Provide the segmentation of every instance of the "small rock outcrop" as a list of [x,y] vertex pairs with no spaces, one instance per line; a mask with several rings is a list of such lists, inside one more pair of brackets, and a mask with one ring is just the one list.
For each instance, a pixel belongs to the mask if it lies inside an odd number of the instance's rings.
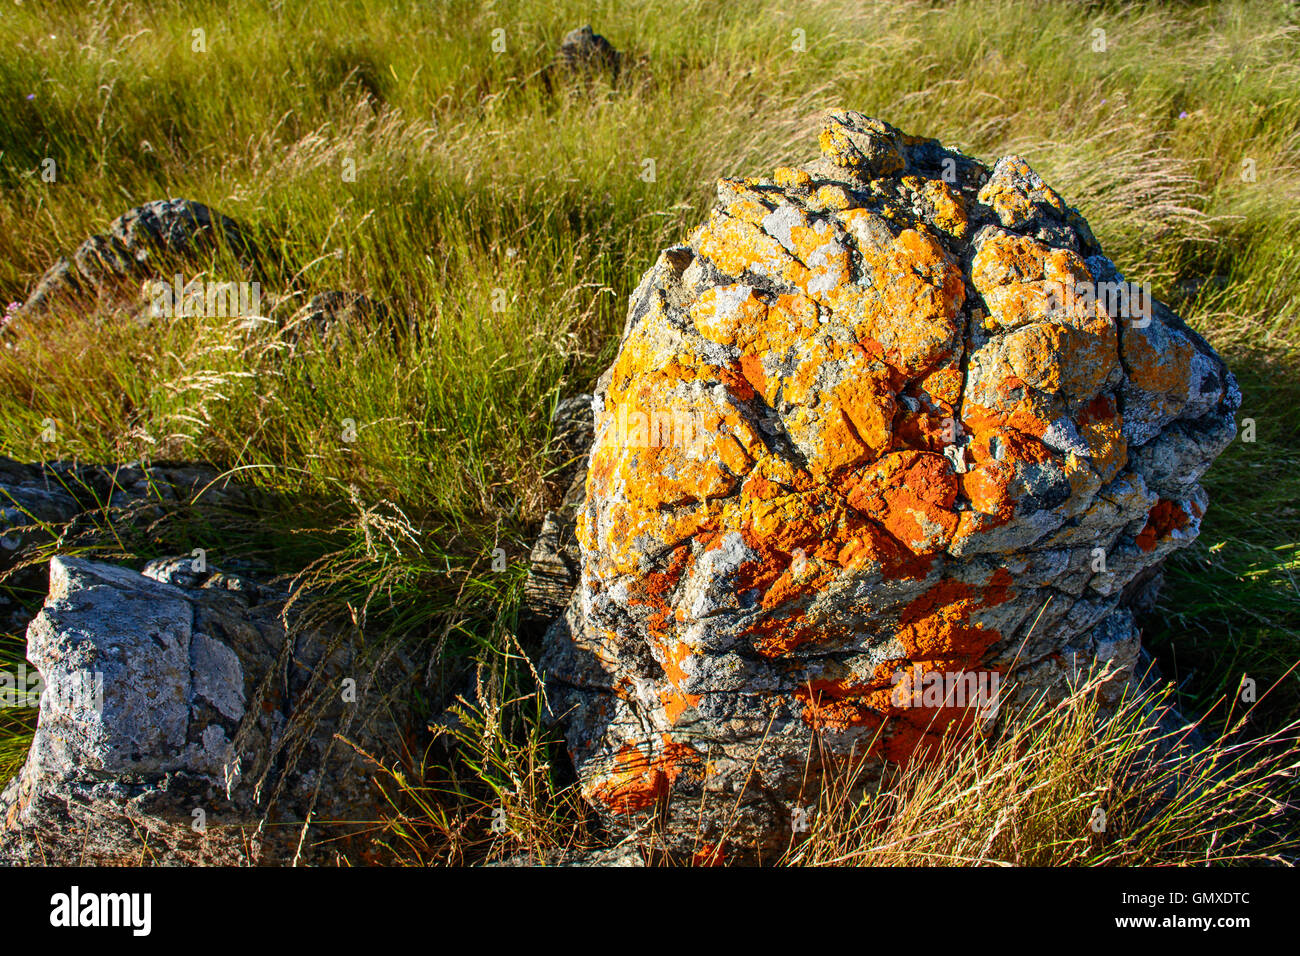
[[70,259],[61,258],[47,271],[13,317],[12,328],[45,314],[59,303],[84,302],[112,296],[129,300],[139,295],[139,281],[148,278],[172,280],[171,270],[202,259],[217,248],[226,247],[250,268],[258,261],[255,247],[245,227],[197,202],[179,199],[153,201],[130,210],[110,223],[108,234],[92,236],[82,243]]
[[615,835],[655,827],[670,850],[772,855],[788,843],[823,774],[855,756],[878,768],[915,757],[951,725],[960,731],[993,719],[1009,695],[1054,694],[1091,665],[1110,668],[1102,697],[1112,700],[1130,684],[1140,644],[1132,607],[1149,601],[1163,559],[1195,538],[1208,501],[1198,479],[1235,434],[1237,384],[1208,343],[1107,260],[1084,219],[1017,156],[992,166],[857,113],[836,113],[820,132],[821,159],[762,178],[720,181],[717,207],[686,244],[665,250],[632,295],[620,351],[594,395],[595,434],[577,526],[582,578],[564,617],[550,629],[543,658],[552,712],[561,720],[584,793]]
[[284,327],[286,337],[296,339],[311,336],[324,343],[336,342],[341,335],[364,333],[377,326],[387,325],[389,318],[387,308],[361,293],[331,290],[316,294],[287,320]]
[[294,862],[366,861],[367,841],[351,838],[373,826],[382,805],[372,785],[371,755],[384,755],[400,741],[410,716],[386,697],[410,682],[397,659],[368,660],[343,635],[285,627],[285,593],[215,569],[196,569],[189,558],[154,561],[143,572],[70,557],[51,561],[48,599],[28,628],[28,656],[43,680],[37,729],[26,764],[0,796],[0,863],[66,865],[171,864],[286,864]]
[[558,69],[574,74],[608,73],[612,79],[618,77],[622,56],[604,36],[595,33],[589,24],[571,31],[564,36],[555,58],[555,65]]

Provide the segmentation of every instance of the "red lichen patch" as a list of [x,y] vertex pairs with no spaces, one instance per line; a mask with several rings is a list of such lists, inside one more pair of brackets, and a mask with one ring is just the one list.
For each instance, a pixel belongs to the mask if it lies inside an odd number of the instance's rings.
[[626,744],[620,748],[613,766],[588,793],[589,798],[604,805],[611,812],[625,814],[647,810],[668,797],[677,778],[701,762],[701,755],[688,745],[673,741],[666,735],[662,735],[662,746],[652,753],[653,745],[648,741],[640,745]]
[[703,842],[692,856],[692,865],[703,867],[720,867],[726,865],[726,858],[725,845],[720,842]]
[[897,637],[910,659],[944,663],[947,669],[962,669],[974,665],[1001,636],[998,632],[972,622],[973,612],[1003,603],[1008,599],[1011,576],[1005,569],[998,569],[985,587],[978,589],[962,581],[943,579],[910,603],[902,612]]
[[[784,658],[803,645],[824,643],[839,636],[824,624],[809,621],[801,608],[787,613],[771,613],[760,618],[744,631],[743,635],[751,639],[754,651],[768,659]],[[807,593],[814,593],[811,587]]]
[[889,716],[885,725],[887,730],[880,753],[885,760],[904,766],[913,760],[924,760],[936,754],[945,733],[964,734],[974,728],[978,711],[968,707],[953,708],[917,708],[898,710]]
[[949,461],[941,455],[928,452],[908,451],[888,453],[872,465],[856,474],[847,496],[849,505],[882,526],[888,533],[914,553],[929,554],[946,548],[956,529],[959,518],[954,508],[958,492],[958,484]]
[[818,730],[844,731],[853,728],[878,728],[883,717],[868,701],[866,689],[848,685],[841,681],[811,681],[794,691],[794,697],[802,706],[802,718],[805,723]]
[[1161,499],[1149,510],[1147,523],[1136,538],[1136,544],[1144,552],[1151,552],[1156,548],[1159,542],[1176,530],[1184,530],[1188,526],[1190,519],[1187,513],[1178,502]]

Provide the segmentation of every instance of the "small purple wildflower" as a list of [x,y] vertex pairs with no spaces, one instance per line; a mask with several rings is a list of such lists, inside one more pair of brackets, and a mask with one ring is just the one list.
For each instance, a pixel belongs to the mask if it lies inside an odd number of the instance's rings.
[[1186,111],[1181,111],[1178,118],[1181,120],[1189,118],[1189,113]]
[[34,100],[36,96],[37,95],[33,93],[29,93],[25,98],[29,101]]

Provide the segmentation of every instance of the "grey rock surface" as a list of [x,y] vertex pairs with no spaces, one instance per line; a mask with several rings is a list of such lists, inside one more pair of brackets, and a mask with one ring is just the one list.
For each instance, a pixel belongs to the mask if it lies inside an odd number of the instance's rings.
[[371,778],[375,767],[369,755],[387,756],[412,718],[396,700],[410,679],[398,654],[366,657],[344,634],[297,628],[285,610],[286,593],[213,569],[198,571],[188,557],[154,561],[142,572],[61,555],[51,562],[48,600],[28,629],[28,657],[44,679],[36,734],[25,766],[0,794],[0,863],[66,865],[173,864],[279,864],[374,860],[369,841],[356,839],[376,822],[382,805]]
[[138,295],[138,283],[145,278],[172,279],[171,271],[201,259],[220,246],[228,249],[250,269],[257,263],[257,252],[246,227],[198,202],[180,199],[150,201],[123,214],[111,223],[107,234],[91,236],[76,249],[70,260],[63,257],[50,267],[12,318],[11,328],[19,330],[23,324],[39,318],[59,303],[88,302],[107,296],[123,297],[123,288],[129,288],[128,301]]
[[548,624],[563,612],[577,583],[580,559],[575,531],[577,510],[583,499],[587,457],[593,438],[593,415],[590,394],[581,394],[561,400],[552,418],[552,442],[548,452],[552,484],[564,492],[558,510],[547,512],[530,556],[529,572],[524,585],[523,618],[530,624]]

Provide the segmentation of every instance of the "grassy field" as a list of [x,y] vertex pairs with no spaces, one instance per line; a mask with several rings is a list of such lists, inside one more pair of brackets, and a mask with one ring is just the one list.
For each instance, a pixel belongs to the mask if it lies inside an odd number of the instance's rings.
[[[1205,479],[1212,503],[1198,544],[1177,556],[1147,639],[1185,707],[1234,755],[1251,734],[1283,736],[1300,706],[1300,298],[1300,7],[1285,3],[812,2],[785,7],[749,0],[626,3],[307,2],[4,2],[0,26],[0,298],[21,301],[46,266],[133,205],[170,196],[198,200],[248,225],[271,255],[263,293],[296,302],[328,288],[365,291],[414,328],[411,335],[354,335],[332,351],[295,348],[270,329],[245,330],[220,317],[145,328],[108,314],[46,321],[0,355],[0,453],[22,460],[207,460],[265,488],[272,508],[260,518],[176,515],[146,535],[104,533],[75,547],[120,561],[206,548],[213,564],[236,559],[328,586],[374,636],[412,635],[448,688],[477,666],[485,677],[480,752],[465,768],[395,767],[391,790],[403,813],[388,837],[413,862],[454,861],[585,840],[580,816],[543,728],[515,619],[531,536],[558,492],[547,479],[548,418],[559,398],[588,388],[613,355],[628,295],[661,248],[681,239],[712,204],[714,180],[810,159],[824,110],[854,108],[989,160],[1018,151],[1083,214],[1124,275],[1152,287],[1220,350],[1240,380],[1255,442],[1235,441]],[[868,854],[861,819],[791,861],[954,861],[1113,862],[1116,858],[1029,826],[1014,847],[965,839],[909,857]],[[566,30],[590,22],[626,55],[619,83],[549,90],[541,74]],[[1136,861],[1185,861],[1215,818],[1181,806]],[[910,779],[887,814],[916,833],[953,804],[933,780]],[[526,836],[483,837],[483,810],[508,791],[529,823]],[[21,761],[31,714],[0,712],[0,773]],[[1074,797],[1035,807],[986,798],[982,806],[1070,822],[1087,809]],[[998,755],[954,748],[951,759],[976,791],[997,774]],[[1283,794],[1287,782],[1273,748],[1245,792]],[[1267,692],[1247,718],[1227,706],[1244,674]],[[1078,758],[1110,780],[1123,747]],[[0,661],[21,659],[21,634],[0,635]],[[1244,822],[1258,811],[1223,803],[1213,811]],[[508,571],[491,571],[493,549],[506,549]]]

